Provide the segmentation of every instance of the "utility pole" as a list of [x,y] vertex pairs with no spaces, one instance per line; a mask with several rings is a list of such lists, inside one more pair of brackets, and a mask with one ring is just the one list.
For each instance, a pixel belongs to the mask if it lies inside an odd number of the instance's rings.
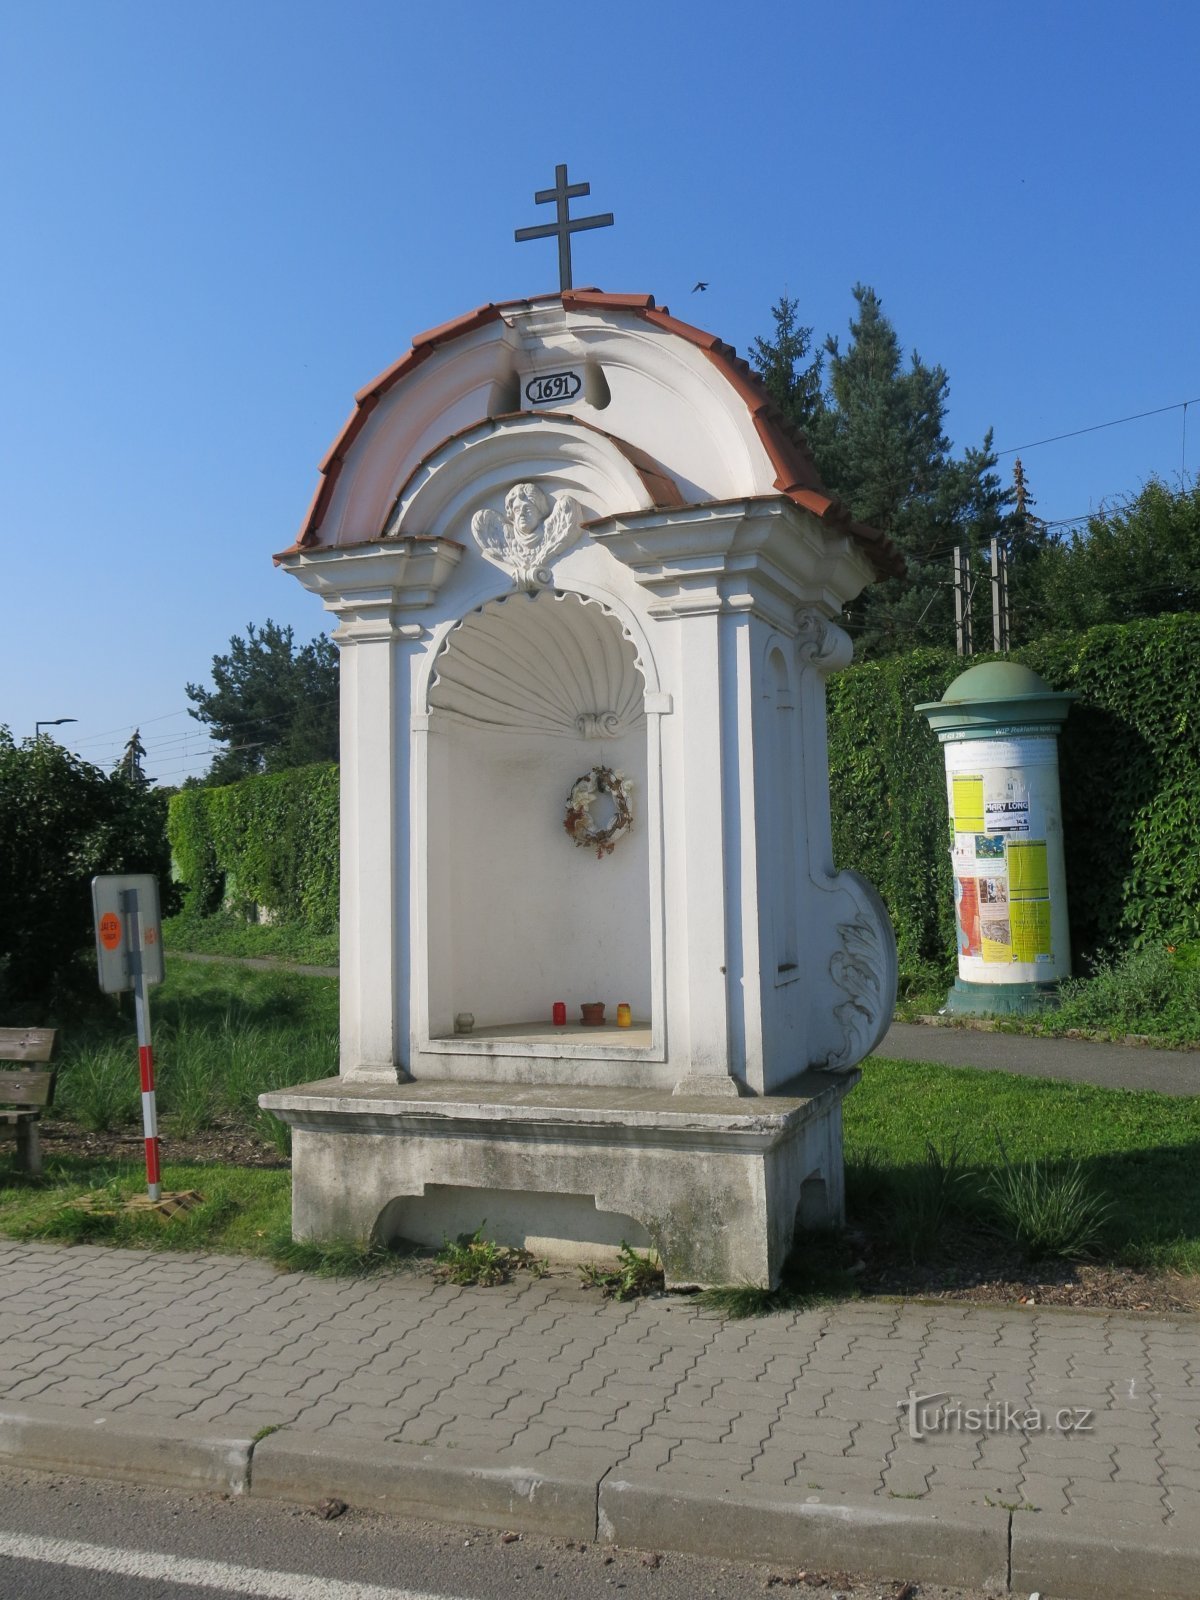
[[973,655],[971,601],[972,590],[969,552],[956,545],[953,552],[953,580],[955,608],[956,643],[958,655],[968,657]]
[[992,613],[993,627],[993,648],[995,652],[1007,655],[1010,643],[1011,622],[1008,593],[1008,547],[993,536],[990,542]]

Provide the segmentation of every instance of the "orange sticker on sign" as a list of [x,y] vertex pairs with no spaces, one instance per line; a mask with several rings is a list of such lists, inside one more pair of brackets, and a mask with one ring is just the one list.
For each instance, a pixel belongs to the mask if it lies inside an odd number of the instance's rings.
[[100,940],[105,949],[112,951],[118,948],[122,941],[122,930],[120,918],[112,912],[108,912],[101,917],[99,925]]
[[157,942],[158,936],[158,930],[153,926],[149,926],[144,929],[143,936],[145,945],[152,946]]

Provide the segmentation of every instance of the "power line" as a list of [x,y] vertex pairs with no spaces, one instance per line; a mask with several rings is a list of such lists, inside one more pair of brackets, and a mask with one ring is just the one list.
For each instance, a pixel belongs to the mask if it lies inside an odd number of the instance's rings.
[[163,720],[189,714],[187,708],[151,718],[133,719],[126,723],[114,728],[90,735],[84,740],[75,741],[76,747],[99,742],[110,736],[126,734],[135,727],[144,727]]
[[[191,715],[190,709],[139,722],[135,718],[118,728],[109,730],[105,734],[90,735],[87,739],[73,741],[73,748],[78,749],[103,742],[112,736],[124,737],[135,727],[146,726],[155,721],[165,720],[169,717],[180,715]],[[265,717],[238,719],[238,728],[246,731],[265,726],[296,715],[295,707]],[[191,736],[209,738],[214,737],[207,725],[202,724],[198,729],[187,728],[184,732],[164,736],[157,747],[167,742],[180,742]],[[335,694],[304,701],[305,707],[315,707],[333,704],[340,697]]]
[[1180,409],[1184,411],[1185,425],[1186,427],[1186,410],[1189,405],[1200,403],[1200,396],[1193,399],[1175,403],[1110,421],[1104,422],[1006,449],[993,451],[994,456],[1000,457],[1090,433]]

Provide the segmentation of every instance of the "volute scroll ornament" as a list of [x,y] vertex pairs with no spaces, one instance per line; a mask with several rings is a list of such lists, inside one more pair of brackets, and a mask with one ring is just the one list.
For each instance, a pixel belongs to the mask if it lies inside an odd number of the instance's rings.
[[799,609],[796,615],[796,651],[801,661],[811,666],[823,676],[848,666],[853,656],[853,643],[844,629],[828,618],[815,605]]
[[510,571],[518,588],[529,590],[547,587],[552,581],[547,564],[554,555],[572,541],[579,532],[580,509],[577,501],[569,494],[562,494],[553,499],[535,482],[514,484],[505,497],[503,517],[487,508],[476,512],[471,521],[471,532],[486,559]]
[[848,1071],[878,1047],[892,1020],[897,992],[898,965],[895,936],[887,910],[872,884],[856,872],[846,870],[837,875],[838,884],[850,890],[857,903],[857,916],[837,927],[839,945],[830,959],[829,972],[833,983],[846,997],[833,1008],[842,1034],[842,1047],[829,1055],[823,1069],[832,1072]]

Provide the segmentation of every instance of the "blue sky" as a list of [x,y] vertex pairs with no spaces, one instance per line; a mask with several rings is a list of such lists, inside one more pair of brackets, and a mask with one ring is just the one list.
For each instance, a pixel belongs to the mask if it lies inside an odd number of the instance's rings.
[[[62,741],[106,767],[140,724],[154,775],[169,783],[206,765],[204,729],[186,715],[185,682],[202,681],[231,634],[270,616],[310,638],[327,616],[269,557],[292,540],[316,482],[316,467],[362,386],[406,349],[412,334],[481,303],[556,287],[554,242],[513,243],[512,230],[549,218],[531,199],[562,160],[593,192],[576,210],[614,211],[617,226],[575,238],[576,283],[646,292],[745,350],[785,290],[820,335],[845,330],[856,280],[877,288],[904,344],[950,372],[950,431],[959,445],[979,442],[990,425],[1000,450],[1200,396],[1196,83],[1200,11],[1186,4],[922,4],[609,3],[602,7],[310,0],[209,0],[204,4],[6,0],[0,37],[3,240],[0,250],[0,534],[4,558],[0,720],[24,737],[37,719],[75,716]],[[1179,482],[1184,413],[1178,410],[1022,453],[1042,515],[1073,518],[1159,474]],[[1188,414],[1187,472],[1200,468],[1200,402]]]

